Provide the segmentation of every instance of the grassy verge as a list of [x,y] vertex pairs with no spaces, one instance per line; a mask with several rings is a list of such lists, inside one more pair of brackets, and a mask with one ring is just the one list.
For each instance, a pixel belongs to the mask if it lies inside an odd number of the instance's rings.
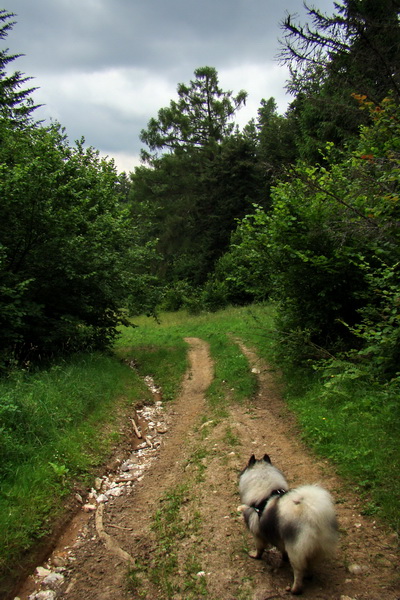
[[114,358],[97,355],[84,355],[34,375],[18,374],[0,383],[0,479],[1,483],[0,504],[0,591],[9,591],[10,585],[24,558],[24,553],[48,534],[62,507],[60,499],[69,495],[75,483],[86,487],[92,479],[95,467],[103,461],[118,438],[117,407],[147,396],[149,392],[138,376],[130,369]]

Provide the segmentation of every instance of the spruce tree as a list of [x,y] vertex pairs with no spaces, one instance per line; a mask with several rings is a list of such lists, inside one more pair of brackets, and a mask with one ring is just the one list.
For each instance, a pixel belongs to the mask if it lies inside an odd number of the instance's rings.
[[[13,61],[22,56],[21,54],[10,54],[8,48],[0,50],[0,116],[1,120],[7,120],[13,127],[19,127],[31,123],[31,113],[39,106],[34,104],[31,95],[37,88],[32,87],[24,89],[25,84],[33,78],[25,77],[21,72],[17,71],[11,74],[8,71],[8,67]],[[0,9],[0,40],[4,40],[15,24],[15,21],[11,20],[17,15],[13,13],[8,12],[4,9]]]

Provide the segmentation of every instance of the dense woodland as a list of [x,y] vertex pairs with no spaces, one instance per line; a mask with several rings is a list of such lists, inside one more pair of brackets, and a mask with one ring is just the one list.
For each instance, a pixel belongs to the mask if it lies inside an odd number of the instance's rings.
[[[26,368],[81,350],[106,349],[112,345],[119,323],[141,312],[156,315],[163,310],[214,311],[229,304],[242,305],[269,300],[276,304],[278,337],[283,354],[292,361],[320,366],[328,373],[351,378],[368,378],[390,387],[399,384],[400,236],[399,176],[400,138],[400,45],[399,4],[397,0],[344,0],[330,16],[308,7],[308,24],[298,24],[288,15],[282,25],[280,60],[291,68],[287,85],[293,99],[285,115],[278,114],[274,98],[261,99],[258,114],[240,131],[234,119],[246,99],[246,92],[221,90],[216,69],[208,66],[195,69],[193,81],[178,84],[177,97],[153,117],[141,133],[143,165],[128,174],[118,174],[112,161],[102,159],[94,148],[86,148],[83,140],[71,146],[61,125],[44,126],[36,121],[29,78],[17,71],[10,75],[10,64],[19,57],[0,51],[0,364],[3,372],[20,367]],[[14,25],[14,15],[2,9],[0,38],[4,41]]]

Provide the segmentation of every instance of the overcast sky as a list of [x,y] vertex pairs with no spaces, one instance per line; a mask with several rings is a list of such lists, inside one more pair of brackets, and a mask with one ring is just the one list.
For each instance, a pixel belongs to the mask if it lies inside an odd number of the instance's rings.
[[[243,88],[249,94],[246,107],[239,112],[237,121],[243,125],[256,116],[261,99],[275,98],[280,112],[284,113],[290,99],[285,93],[286,69],[278,64],[276,57],[279,49],[278,40],[282,34],[280,24],[287,13],[299,15],[299,21],[304,23],[306,14],[301,0],[9,0],[4,0],[3,8],[16,14],[16,24],[2,45],[12,52],[26,55],[11,63],[12,68],[34,78],[32,85],[40,87],[33,96],[35,102],[46,105],[35,113],[36,118],[59,121],[65,128],[71,143],[83,135],[87,143],[115,160],[118,170],[132,171],[139,162],[141,143],[139,139],[140,132],[157,112],[175,98],[177,83],[189,83],[197,67],[210,66],[217,68],[221,88],[236,93]],[[333,12],[333,0],[309,0],[309,4],[329,14]]]

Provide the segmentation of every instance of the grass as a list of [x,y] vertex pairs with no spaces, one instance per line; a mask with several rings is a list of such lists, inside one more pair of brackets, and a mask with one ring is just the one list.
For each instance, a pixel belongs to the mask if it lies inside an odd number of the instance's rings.
[[78,356],[71,360],[54,366],[48,370],[30,375],[20,373],[0,382],[0,479],[1,483],[0,502],[0,591],[8,591],[14,575],[13,569],[19,568],[24,552],[49,533],[55,520],[62,510],[62,499],[71,493],[73,485],[88,486],[93,477],[94,469],[103,462],[118,437],[117,406],[131,404],[138,398],[149,395],[147,388],[134,372],[113,357],[94,354]]
[[340,388],[327,390],[322,380],[310,381],[308,387],[300,395],[296,388],[296,375],[292,373],[291,377],[287,376],[287,400],[290,407],[297,415],[302,428],[304,438],[315,450],[319,455],[329,459],[336,465],[338,472],[350,482],[353,490],[363,499],[364,507],[363,513],[378,515],[396,529],[400,527],[399,501],[400,495],[398,440],[400,432],[399,427],[398,398],[390,398],[382,389],[367,388],[359,382],[351,382]]

